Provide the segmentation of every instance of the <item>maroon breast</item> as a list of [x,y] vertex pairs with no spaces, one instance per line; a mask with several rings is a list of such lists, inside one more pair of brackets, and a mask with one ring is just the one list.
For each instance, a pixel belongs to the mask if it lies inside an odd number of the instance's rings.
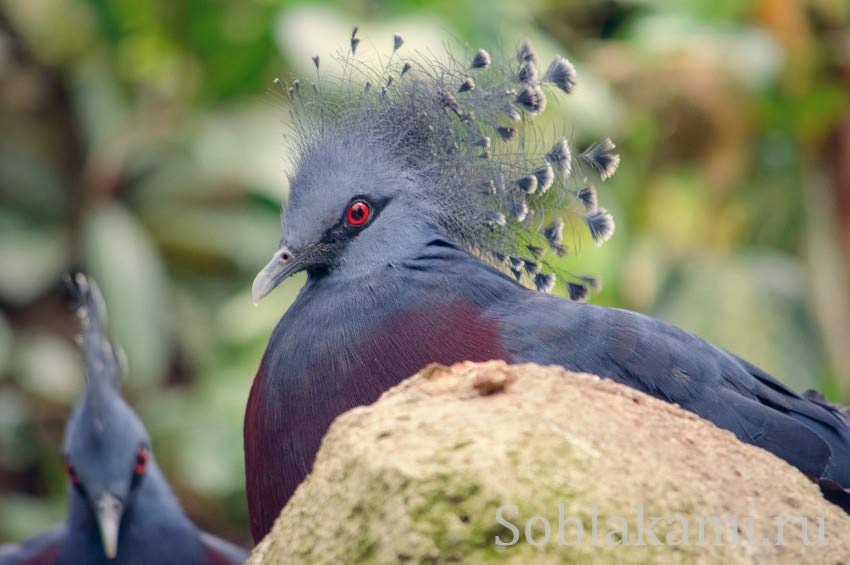
[[[244,434],[246,465],[246,484],[252,533],[257,542],[268,532],[282,508],[309,471],[324,434],[335,417],[354,407],[374,402],[383,392],[432,362],[447,364],[468,360],[511,359],[501,346],[496,322],[482,317],[479,308],[466,304],[446,304],[404,312],[385,320],[375,328],[351,326],[330,328],[326,335],[272,338],[254,381],[246,410]],[[298,355],[286,355],[298,347]]]

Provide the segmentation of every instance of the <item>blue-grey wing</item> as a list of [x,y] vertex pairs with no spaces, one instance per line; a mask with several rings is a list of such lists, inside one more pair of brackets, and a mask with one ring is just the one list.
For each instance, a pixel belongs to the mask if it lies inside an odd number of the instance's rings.
[[66,526],[62,524],[54,527],[30,539],[17,543],[0,546],[0,565],[54,565],[57,560],[66,536]]
[[831,480],[845,488],[850,487],[850,424],[845,416],[828,404],[797,394],[760,369],[736,356],[678,328],[646,316],[627,311],[574,303],[548,295],[532,294],[508,311],[495,308],[490,314],[500,319],[505,346],[510,349],[515,361],[562,365],[573,370],[592,373],[615,380],[661,399],[676,403],[721,427],[731,431],[741,440],[761,447],[782,458],[814,478]]

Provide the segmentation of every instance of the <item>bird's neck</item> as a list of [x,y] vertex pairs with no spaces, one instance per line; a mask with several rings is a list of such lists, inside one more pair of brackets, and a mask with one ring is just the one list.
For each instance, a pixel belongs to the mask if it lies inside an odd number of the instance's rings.
[[[141,483],[134,494],[133,499],[125,514],[135,520],[144,521],[153,520],[160,524],[165,523],[171,528],[182,530],[195,530],[196,528],[185,515],[179,503],[158,466],[155,462],[151,462]],[[151,517],[150,512],[155,511],[161,515]]]
[[354,407],[372,402],[388,389],[432,362],[447,364],[465,360],[511,359],[501,346],[497,322],[485,314],[490,305],[523,290],[517,284],[443,238],[434,236],[422,242],[409,256],[394,260],[371,272],[340,276],[333,273],[312,274],[302,291],[276,327],[252,387],[245,418],[246,473],[252,532],[257,542],[267,532],[281,508],[308,471],[325,431],[336,416]]

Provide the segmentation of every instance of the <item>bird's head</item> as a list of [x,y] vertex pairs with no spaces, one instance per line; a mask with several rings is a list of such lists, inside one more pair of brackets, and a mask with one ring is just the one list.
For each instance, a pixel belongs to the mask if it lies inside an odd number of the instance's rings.
[[291,196],[282,216],[282,234],[278,250],[254,281],[253,294],[256,303],[286,278],[300,271],[318,272],[341,271],[353,274],[367,272],[398,257],[416,227],[422,228],[431,221],[427,209],[427,201],[419,201],[415,196],[426,181],[387,154],[379,144],[372,145],[364,140],[341,135],[314,147],[301,159],[296,173],[291,180]]
[[[401,259],[435,232],[540,291],[552,290],[555,272],[565,273],[558,260],[569,249],[563,235],[585,233],[601,244],[613,234],[613,220],[606,210],[597,206],[596,190],[589,177],[605,181],[620,162],[609,139],[592,145],[574,157],[570,141],[560,135],[549,139],[533,126],[531,119],[546,109],[548,89],[570,93],[576,86],[575,68],[557,55],[545,71],[538,71],[538,57],[529,43],[522,43],[515,57],[493,59],[482,49],[463,62],[450,57],[437,61],[402,59],[396,52],[405,42],[396,34],[393,55],[384,69],[372,70],[353,60],[359,41],[356,28],[351,37],[351,52],[342,62],[349,71],[345,80],[318,78],[309,88],[296,80],[288,90],[294,169],[291,173],[289,199],[282,215],[282,237],[272,259],[254,280],[253,296],[255,304],[291,275],[305,270],[311,273],[365,273]],[[570,296],[582,300],[596,283],[592,278],[567,275]],[[319,56],[313,58],[319,78]]]
[[122,353],[111,345],[106,335],[106,309],[97,286],[81,273],[68,280],[68,287],[76,303],[76,311],[82,326],[79,342],[84,353],[86,385],[66,428],[63,448],[67,475],[72,489],[89,509],[96,522],[104,553],[108,559],[116,558],[122,517],[132,502],[153,463],[149,437],[141,421],[120,396],[120,376],[125,365]]

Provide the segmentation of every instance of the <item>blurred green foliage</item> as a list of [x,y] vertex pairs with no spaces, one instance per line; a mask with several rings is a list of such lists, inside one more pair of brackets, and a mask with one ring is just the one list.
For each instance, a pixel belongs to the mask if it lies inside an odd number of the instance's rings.
[[689,0],[685,2],[638,0],[497,2],[459,1],[343,2],[333,5],[278,1],[0,0],[0,494],[0,541],[22,539],[63,518],[65,485],[60,448],[63,425],[82,384],[82,365],[72,339],[77,326],[62,298],[61,274],[70,268],[88,271],[100,282],[110,309],[113,332],[128,354],[130,374],[123,390],[152,433],[155,452],[184,506],[197,524],[247,544],[247,514],[244,500],[241,425],[250,384],[271,330],[304,279],[290,280],[257,310],[251,306],[250,282],[278,242],[279,205],[287,187],[282,104],[269,95],[272,77],[310,71],[309,55],[342,49],[354,22],[368,42],[389,44],[392,32],[403,32],[411,49],[439,50],[445,42],[508,47],[528,36],[544,54],[564,52],[579,66],[580,90],[543,119],[555,122],[567,116],[580,139],[611,135],[620,147],[623,165],[599,196],[617,218],[617,234],[605,247],[573,257],[571,268],[601,274],[606,288],[594,301],[650,313],[691,330],[759,364],[796,388],[819,386],[833,399],[850,401],[850,285],[847,274],[850,245],[839,236],[850,222],[833,204],[849,188],[835,174],[832,140],[850,127],[850,7],[842,0]]

